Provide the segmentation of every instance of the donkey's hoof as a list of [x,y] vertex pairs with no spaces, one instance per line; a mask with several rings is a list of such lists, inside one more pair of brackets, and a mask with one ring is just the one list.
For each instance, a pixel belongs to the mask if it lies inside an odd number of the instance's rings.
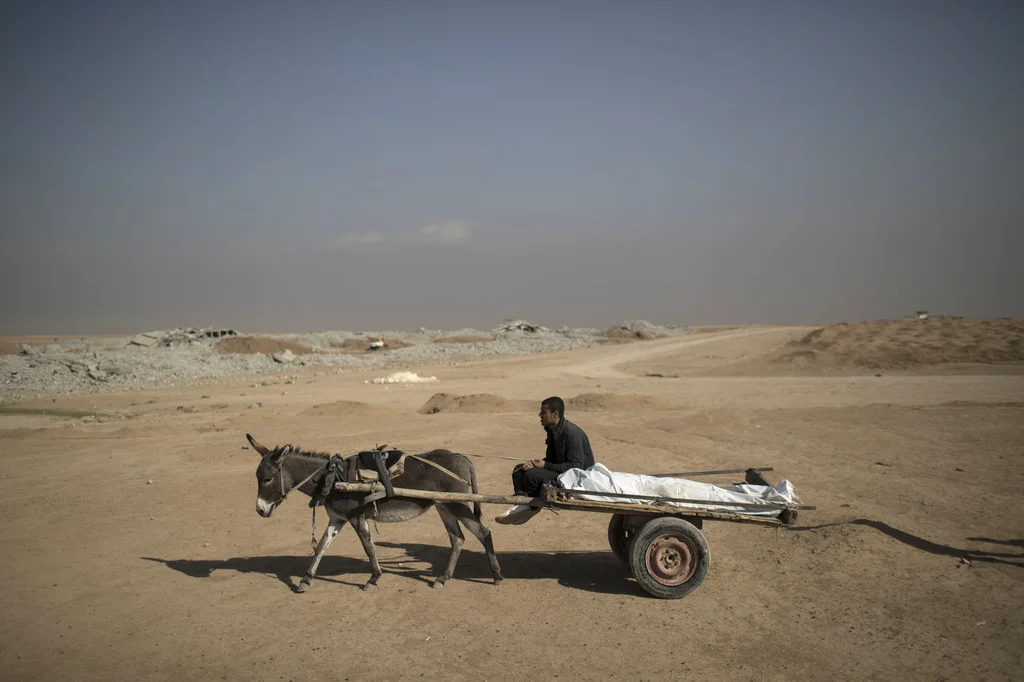
[[443,588],[445,585],[445,581],[442,579],[435,579],[431,586],[435,589]]
[[369,591],[375,589],[377,586],[377,584],[373,582],[369,582],[365,584],[360,588],[364,591]]
[[295,589],[295,593],[303,593],[308,590],[310,586],[310,581],[303,579]]
[[494,578],[494,586],[498,587],[498,586],[502,585],[504,579],[500,578],[496,578],[495,580]]

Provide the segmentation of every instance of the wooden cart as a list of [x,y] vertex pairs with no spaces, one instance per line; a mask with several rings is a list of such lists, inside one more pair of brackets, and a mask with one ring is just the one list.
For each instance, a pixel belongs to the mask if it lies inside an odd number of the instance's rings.
[[[702,532],[703,523],[708,520],[758,524],[765,526],[793,525],[800,510],[814,510],[813,506],[784,504],[722,503],[714,504],[701,500],[575,490],[544,486],[541,495],[535,498],[528,497],[463,493],[440,493],[395,487],[396,496],[436,500],[475,502],[497,504],[523,504],[538,509],[597,512],[610,514],[608,538],[612,553],[626,564],[642,589],[656,598],[678,599],[694,591],[706,579],[710,566],[709,546]],[[711,474],[744,473],[746,483],[774,487],[763,475],[770,467],[760,469],[732,470],[708,472],[688,472],[689,476]],[[379,485],[360,483],[336,483],[336,489],[346,492],[367,492],[367,502],[383,497]],[[585,496],[644,500],[650,504],[587,500]],[[744,513],[744,509],[780,511],[777,517]],[[741,511],[716,511],[708,507],[725,505]],[[685,507],[674,506],[670,503],[693,505]]]

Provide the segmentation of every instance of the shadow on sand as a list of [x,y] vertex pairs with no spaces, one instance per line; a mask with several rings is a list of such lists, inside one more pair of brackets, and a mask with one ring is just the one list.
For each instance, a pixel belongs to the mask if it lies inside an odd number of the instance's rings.
[[[855,525],[866,526],[879,531],[900,542],[919,550],[938,555],[964,559],[973,562],[985,562],[1002,564],[1024,568],[1024,554],[1009,552],[995,552],[973,549],[962,549],[933,542],[891,526],[883,522],[867,519],[856,519],[851,521],[809,526],[790,527],[790,531],[805,531],[847,525]],[[968,537],[968,541],[996,544],[1019,547],[1024,545],[1024,540],[999,540],[977,537]]]
[[[630,575],[629,569],[609,551],[557,552],[498,552],[497,554],[505,580],[555,579],[563,586],[597,593],[646,596]],[[165,559],[150,557],[140,557],[144,560],[162,563],[174,570],[194,578],[209,578],[217,569],[274,576],[294,591],[313,558],[308,556],[270,556],[238,557],[221,560]],[[389,573],[405,576],[430,584],[444,566],[450,551],[449,547],[411,543],[374,542],[379,549],[405,551],[406,557],[378,558],[385,575],[381,580],[386,586]],[[369,575],[369,561],[364,557],[327,555],[322,560],[314,580],[361,587]],[[484,553],[463,549],[452,580],[492,584],[492,576]]]

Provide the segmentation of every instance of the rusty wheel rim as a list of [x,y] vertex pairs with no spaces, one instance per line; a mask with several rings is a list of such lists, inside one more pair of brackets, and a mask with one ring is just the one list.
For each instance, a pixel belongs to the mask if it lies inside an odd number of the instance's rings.
[[655,581],[666,586],[678,586],[688,581],[695,574],[697,563],[697,550],[689,539],[680,535],[671,534],[656,537],[647,548],[645,559],[646,567],[649,574]]

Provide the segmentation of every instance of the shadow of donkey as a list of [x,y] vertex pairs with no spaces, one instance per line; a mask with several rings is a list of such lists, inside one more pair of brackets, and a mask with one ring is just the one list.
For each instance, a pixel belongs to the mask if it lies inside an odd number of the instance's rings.
[[[562,586],[597,593],[646,596],[629,573],[628,568],[609,551],[558,552],[526,551],[501,552],[501,559],[506,579],[531,580],[555,579]],[[299,580],[306,572],[309,556],[280,555],[269,556],[237,557],[219,560],[165,559],[141,556],[143,560],[161,563],[174,570],[193,578],[210,578],[215,571],[223,570],[272,576],[298,593]],[[435,566],[443,566],[447,559],[445,548],[419,543],[404,544],[378,542],[376,546],[404,551],[406,556],[379,560],[388,572],[431,584],[436,573]],[[316,580],[358,588],[364,583],[343,576],[364,574],[367,570],[366,558],[333,555],[324,558]],[[484,553],[464,551],[459,567],[460,579],[490,585],[491,571]]]

